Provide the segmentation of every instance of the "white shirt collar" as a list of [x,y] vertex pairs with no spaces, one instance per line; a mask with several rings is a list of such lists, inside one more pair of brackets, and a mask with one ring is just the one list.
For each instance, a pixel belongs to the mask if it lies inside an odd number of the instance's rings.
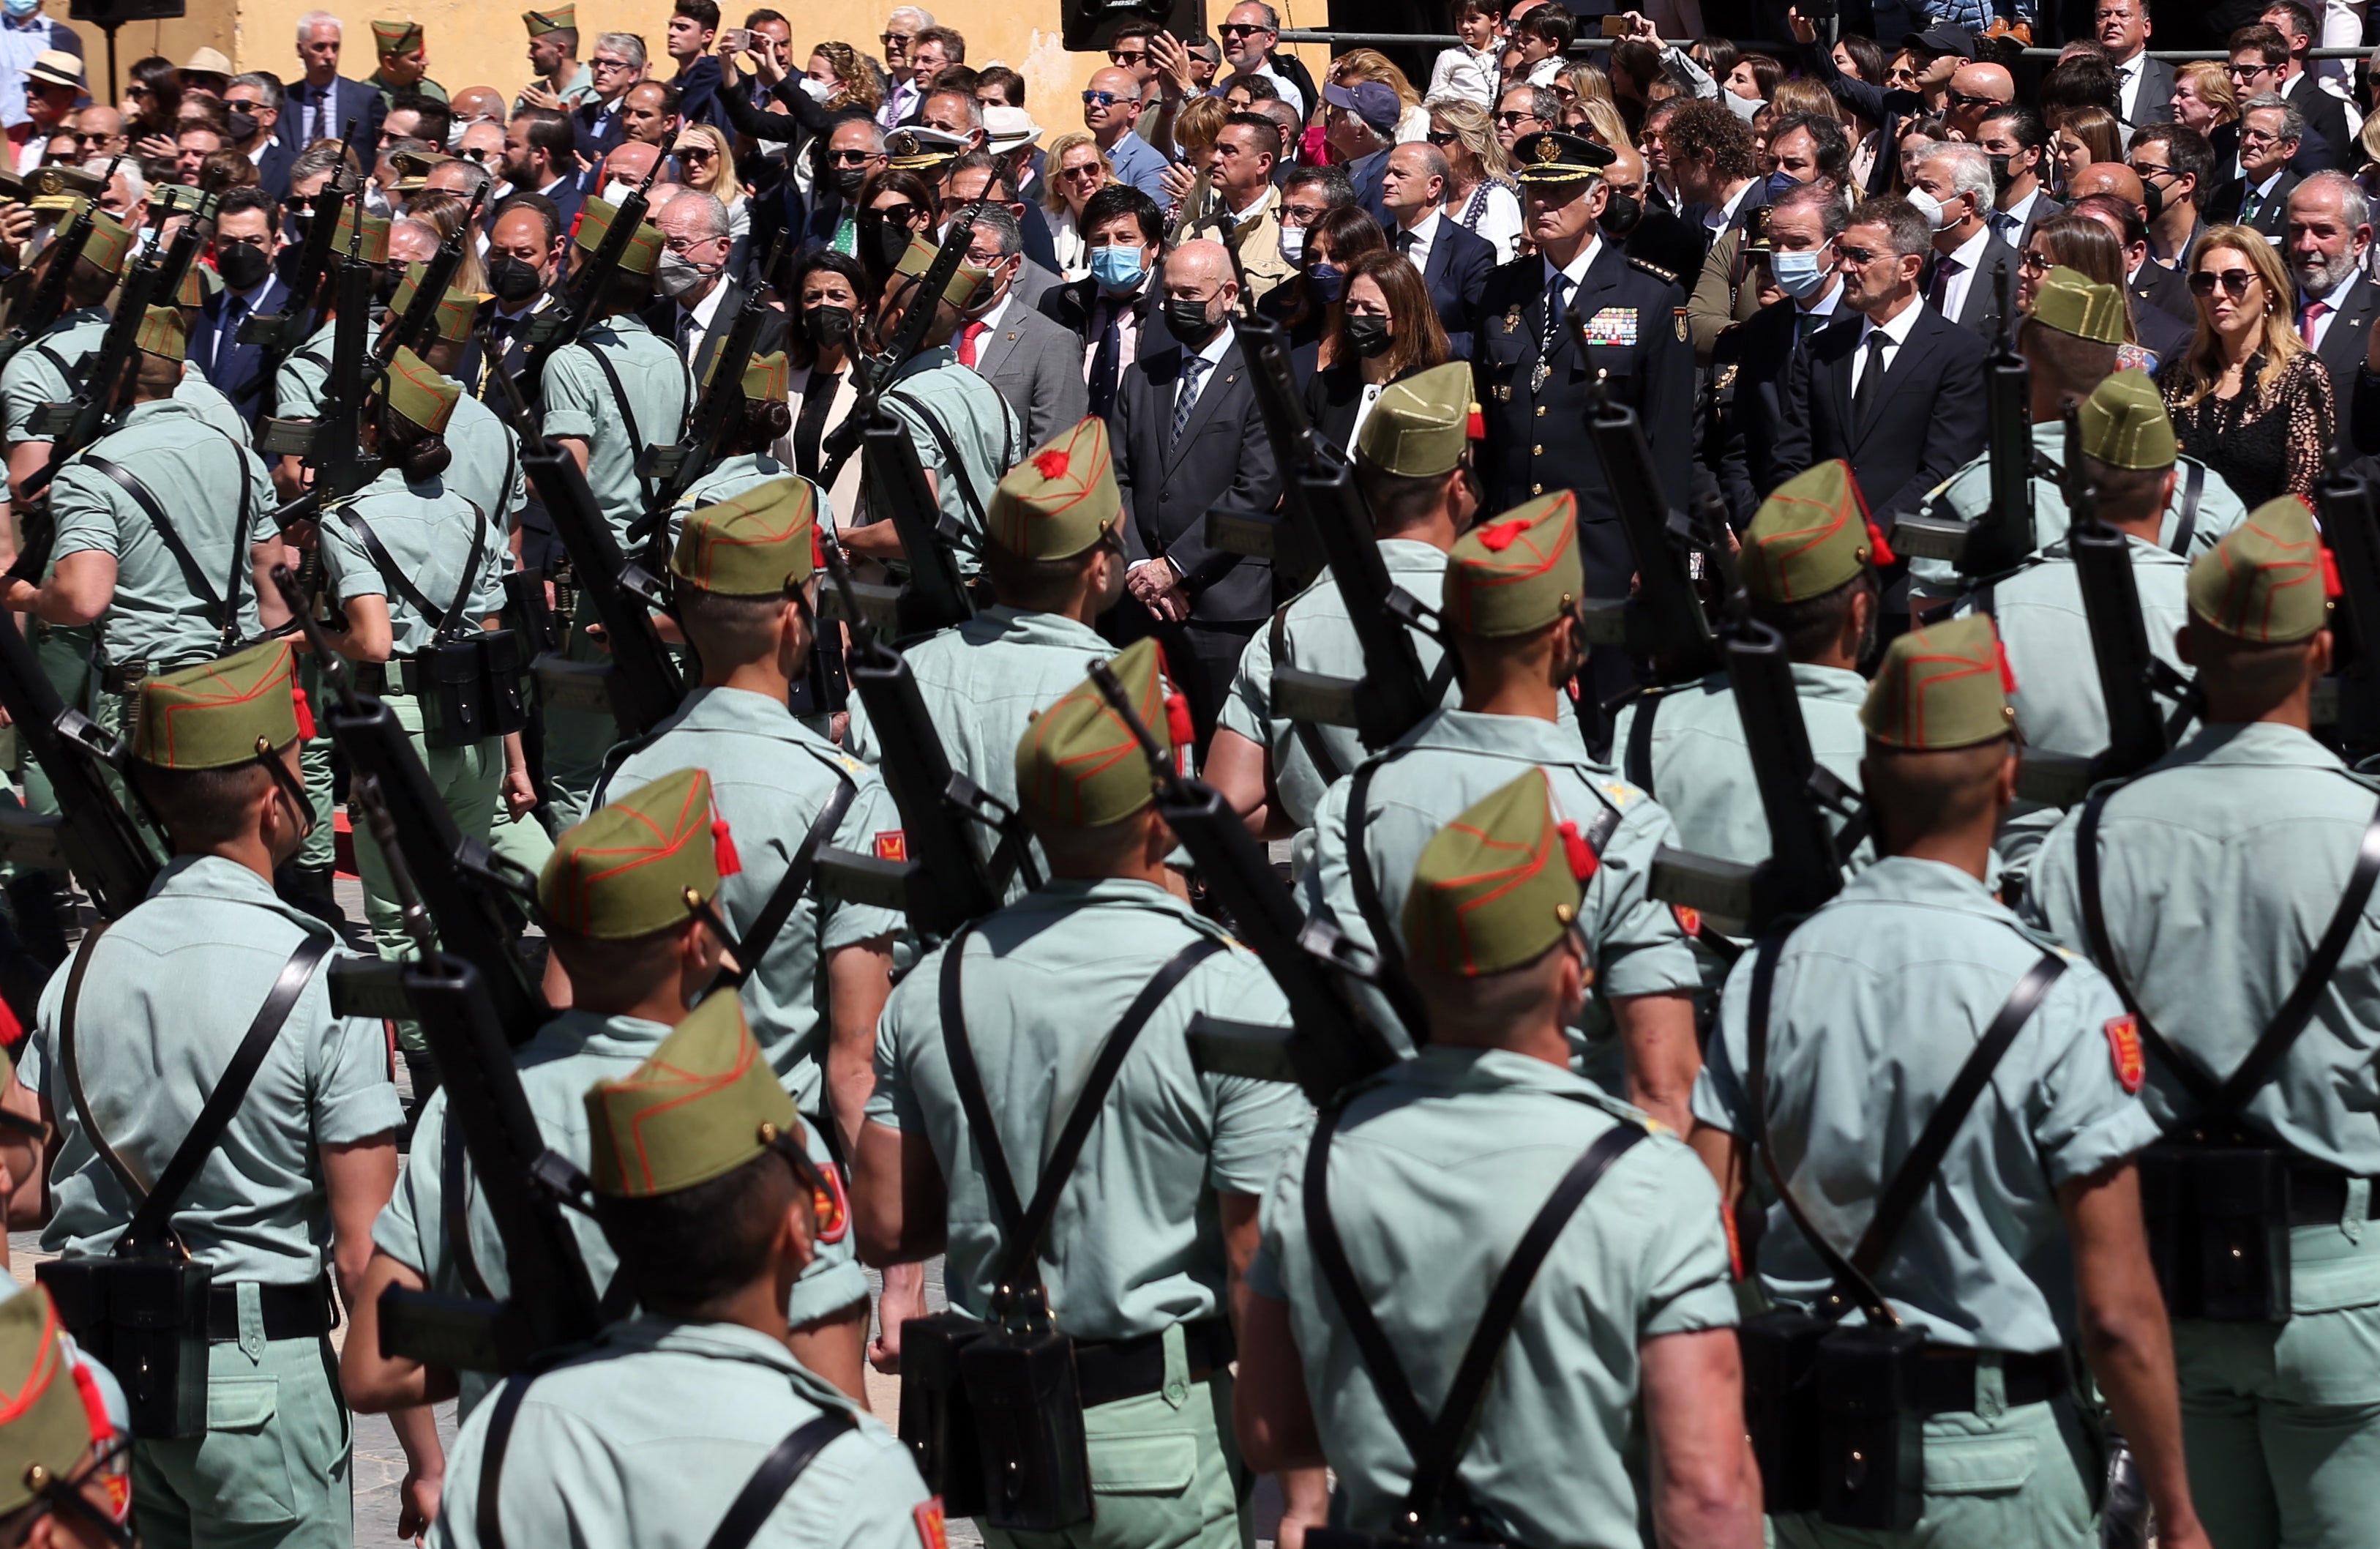
[[[1433,208],[1423,220],[1411,228],[1412,234],[1417,243],[1425,247],[1434,245],[1443,217],[1438,209]],[[1396,234],[1392,233],[1390,238],[1392,244]]]
[[1838,276],[1837,281],[1816,299],[1805,306],[1798,301],[1794,304],[1801,309],[1806,317],[1816,318],[1830,317],[1840,311],[1843,294],[1843,287]]
[[1973,274],[1980,265],[1981,256],[1992,236],[1987,222],[1977,232],[1947,256],[1961,265],[1962,274]]
[[2326,296],[2316,298],[2301,292],[2301,311],[2308,303],[2318,300],[2333,313],[2343,311],[2346,302],[2359,278],[2359,271],[2351,268],[2339,285]]
[[1883,332],[1896,348],[1906,343],[1909,335],[1925,308],[1921,300],[1904,308],[1891,322],[1879,325],[1871,318],[1864,318],[1859,344],[1864,348],[1870,334]]
[[974,321],[986,324],[985,333],[978,338],[988,337],[998,331],[1005,312],[1014,297],[1013,287],[990,310]]
[[729,287],[724,275],[691,311],[697,336],[707,332],[721,307]]
[[2036,185],[2035,189],[1999,213],[2021,225],[2027,217],[2035,201],[2042,197],[2042,189]]
[[2270,177],[2253,186],[2253,190],[2260,200],[2268,197],[2280,177],[2288,171],[2288,165],[2285,161]]
[[[1581,284],[1603,244],[1598,232],[1594,236],[1571,264],[1559,271],[1569,282],[1572,289]],[[1548,284],[1557,271],[1549,259],[1541,257],[1544,277]]]

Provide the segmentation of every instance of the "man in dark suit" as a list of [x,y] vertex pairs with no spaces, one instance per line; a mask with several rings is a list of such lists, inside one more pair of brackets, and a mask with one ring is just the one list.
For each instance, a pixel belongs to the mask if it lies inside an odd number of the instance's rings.
[[263,347],[237,342],[240,324],[249,316],[283,313],[290,301],[289,288],[273,273],[273,261],[282,247],[279,207],[259,189],[234,189],[223,192],[208,254],[225,286],[205,300],[188,346],[188,359],[251,425],[265,408],[265,383],[261,374]]
[[1985,219],[1994,236],[2020,253],[2023,250],[2034,227],[2063,211],[2064,206],[2047,194],[2044,179],[2048,169],[2050,134],[2040,115],[2029,106],[2013,104],[1987,111],[1980,126],[1979,144],[1992,160],[1997,195]]
[[1796,348],[1842,315],[1843,281],[1835,265],[1835,243],[1849,221],[1840,198],[1826,187],[1806,186],[1788,192],[1771,208],[1767,228],[1771,245],[1763,296],[1782,292],[1747,321],[1723,331],[1715,343],[1709,372],[1715,415],[1703,454],[1718,481],[1733,525],[1740,530],[1749,523],[1767,492],[1784,480],[1774,465],[1783,378]]
[[1980,336],[1944,319],[1920,299],[1919,281],[1930,245],[1927,218],[1906,200],[1885,195],[1862,203],[1838,244],[1847,307],[1858,316],[1824,329],[1791,360],[1786,374],[1773,470],[1783,479],[1832,457],[1848,459],[1880,526],[1916,507],[1925,494],[1982,450],[1986,433],[1983,368],[1989,348]]
[[[1579,532],[1589,595],[1625,597],[1634,567],[1621,532],[1609,475],[1581,428],[1592,410],[1594,384],[1602,377],[1616,400],[1636,409],[1650,443],[1661,499],[1673,507],[1686,504],[1691,480],[1694,368],[1682,290],[1602,239],[1597,226],[1609,194],[1598,173],[1613,158],[1610,150],[1568,132],[1538,131],[1515,141],[1526,232],[1537,251],[1495,269],[1483,294],[1473,349],[1487,445],[1478,462],[1488,512],[1502,511],[1554,489],[1572,488],[1579,500]],[[1598,702],[1629,686],[1633,677],[1623,653],[1597,651],[1594,687]]]
[[[2305,120],[2308,140],[2318,139],[2329,154],[2324,166],[2354,167],[2362,159],[2354,140],[2353,125],[2343,99],[2325,89],[2308,65],[2307,55],[2319,37],[2319,27],[2311,9],[2295,0],[2278,0],[2265,6],[2260,19],[2282,34],[2288,47],[2288,55],[2281,67],[2279,84],[2273,89],[2300,110]],[[2301,177],[2324,168],[2308,165],[2294,167]]]
[[2175,73],[2169,63],[2147,57],[2146,51],[2154,29],[2147,0],[2097,0],[2093,22],[2097,40],[2107,51],[2118,76],[2118,116],[2128,125],[2134,126],[2172,121],[2170,100],[2175,87]]
[[2298,110],[2275,95],[2268,94],[2250,99],[2238,125],[2224,126],[2213,139],[2219,170],[2225,152],[2223,130],[2234,131],[2234,145],[2243,175],[2219,190],[2206,211],[2210,225],[2241,224],[2254,227],[2277,245],[2285,234],[2288,197],[2301,179],[2290,164],[2303,133],[2303,121]]
[[[712,348],[728,335],[744,303],[746,289],[729,272],[729,216],[715,196],[699,189],[680,189],[654,218],[667,246],[656,278],[662,294],[642,315],[655,336],[672,342],[698,381]],[[782,348],[788,313],[767,308],[754,348],[757,354]],[[679,282],[686,286],[673,298],[667,290]]]
[[[258,187],[277,201],[287,199],[291,165],[298,151],[277,134],[280,109],[286,94],[277,78],[262,71],[233,77],[225,89],[225,106],[232,117],[233,145],[249,157],[258,169]],[[253,128],[244,139],[237,132],[242,124],[241,114]]]
[[[2258,104],[2256,99],[2269,95],[2289,104],[2298,116],[2293,126],[2301,135],[2288,160],[2289,169],[2301,177],[2341,165],[2345,123],[2331,124],[2320,95],[2286,96],[2292,59],[2289,42],[2281,30],[2259,21],[2235,30],[2227,41],[2229,76],[2240,114]],[[2217,155],[2217,178],[2228,177],[2237,165],[2242,137],[2242,119],[2236,119],[2213,130],[2209,137]],[[2312,86],[2300,86],[2301,93],[2312,92]],[[2334,142],[2333,131],[2342,138]]]
[[[629,91],[638,83],[646,61],[643,42],[631,34],[607,33],[600,35],[589,67],[596,91],[572,113],[577,152],[591,177],[605,156],[627,138],[623,106]],[[592,193],[601,189],[582,180],[582,187]]]
[[342,26],[333,18],[312,19],[302,30],[297,46],[304,74],[287,87],[275,133],[295,152],[317,140],[341,138],[350,118],[356,121],[358,145],[368,149],[377,145],[386,101],[376,88],[338,75]]
[[1155,201],[1128,184],[1113,183],[1099,189],[1085,203],[1082,224],[1087,248],[1133,254],[1129,270],[1106,272],[1096,262],[1092,275],[1051,288],[1041,297],[1037,310],[1076,335],[1092,415],[1109,417],[1123,375],[1136,360],[1174,347],[1158,303],[1157,266],[1164,238],[1164,213]]
[[2216,157],[2209,140],[2196,131],[2180,124],[2155,124],[2136,131],[2127,151],[2127,164],[2143,184],[2142,205],[2144,213],[2150,258],[2161,267],[2179,269],[2204,227],[2202,210],[2215,192]]
[[1390,216],[1390,245],[1419,268],[1454,357],[1468,357],[1479,299],[1497,260],[1493,244],[1447,219],[1439,210],[1451,171],[1439,149],[1426,142],[1402,144],[1390,151],[1382,183],[1383,204]]
[[1949,142],[1934,149],[1916,168],[1915,188],[1940,204],[1945,215],[1932,240],[1933,256],[1924,277],[1923,299],[1938,313],[1988,340],[1998,336],[2004,298],[2017,261],[2014,250],[1993,235],[1985,220],[1992,206],[1994,177],[1987,155],[1980,147]]
[[1244,358],[1228,323],[1239,293],[1228,253],[1220,242],[1202,239],[1183,244],[1166,260],[1161,288],[1172,339],[1162,348],[1142,354],[1123,375],[1109,420],[1118,482],[1128,513],[1126,598],[1111,615],[1111,627],[1123,639],[1152,632],[1167,648],[1170,671],[1189,699],[1202,756],[1244,648],[1275,604],[1269,562],[1211,547],[1206,537],[1206,513],[1214,506],[1269,511],[1280,494],[1281,480]]
[[1349,87],[1335,84],[1324,87],[1326,137],[1332,150],[1343,159],[1359,204],[1387,229],[1390,223],[1382,197],[1382,184],[1390,150],[1394,142],[1402,106],[1392,90],[1378,81],[1366,81]]
[[2373,237],[2368,201],[2359,187],[2341,172],[2322,172],[2301,181],[2288,201],[2284,259],[2297,287],[2294,317],[2301,340],[2313,348],[2328,372],[2333,385],[2336,422],[2343,432],[2351,421],[2374,316],[2380,316],[2380,288],[2361,273]]

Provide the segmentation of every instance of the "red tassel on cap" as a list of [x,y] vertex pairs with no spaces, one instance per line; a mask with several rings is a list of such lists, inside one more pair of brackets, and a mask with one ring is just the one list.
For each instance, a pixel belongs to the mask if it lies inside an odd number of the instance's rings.
[[1563,844],[1568,863],[1574,879],[1583,883],[1591,878],[1599,867],[1599,859],[1574,822],[1565,821],[1558,825],[1558,833]]
[[741,870],[740,857],[733,840],[729,824],[724,819],[716,819],[710,824],[713,841],[715,868],[722,879],[739,873]]
[[1044,480],[1054,481],[1065,475],[1070,469],[1070,457],[1064,449],[1051,448],[1038,455],[1034,459],[1035,470]]
[[2325,599],[2335,600],[2342,594],[2343,587],[2335,553],[2332,549],[2325,545],[2322,550],[2323,580]]
[[1897,558],[1881,529],[1871,519],[1865,524],[1871,549],[1870,562],[1880,567],[1894,564]]
[[316,729],[309,701],[304,689],[293,682],[293,708],[300,739],[310,740],[316,736]]
[[1484,413],[1479,403],[1474,402],[1469,407],[1466,423],[1466,438],[1473,441],[1481,441],[1485,439]]
[[2018,692],[2018,684],[2005,649],[2004,642],[1996,641],[1996,648],[2000,683],[2005,693]]
[[1164,702],[1169,738],[1181,766],[1186,769],[1196,738],[1195,726],[1186,695],[1178,689],[1166,694]]
[[1493,524],[1479,531],[1479,540],[1483,547],[1492,552],[1500,552],[1507,549],[1531,524],[1528,520],[1517,519]]

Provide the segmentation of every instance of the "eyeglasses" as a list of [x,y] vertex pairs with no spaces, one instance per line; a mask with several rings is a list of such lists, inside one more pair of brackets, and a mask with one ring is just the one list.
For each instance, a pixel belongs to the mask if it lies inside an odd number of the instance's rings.
[[2280,143],[2285,137],[2271,132],[2256,128],[2243,128],[2240,139],[2243,144],[2252,140],[2261,143]]
[[1146,50],[1135,51],[1111,50],[1108,51],[1111,63],[1120,66],[1135,66],[1146,61],[1150,56]]
[[2200,271],[2192,274],[2187,281],[2191,289],[2197,296],[2212,296],[2219,282],[2226,294],[2236,299],[2244,296],[2250,285],[2259,280],[2259,276],[2252,270],[2241,268],[2218,272]]
[[1538,121],[1534,114],[1523,112],[1504,111],[1492,116],[1492,121],[1500,126],[1516,127],[1524,123],[1533,123]]
[[1863,267],[1876,261],[1880,255],[1869,250],[1838,242],[1837,249],[1839,258],[1844,263],[1853,267]]
[[888,31],[880,35],[880,43],[889,49],[896,44],[905,46],[916,37],[916,33],[905,34]]
[[2259,64],[2240,65],[2236,64],[2225,66],[2226,75],[2234,79],[2250,79],[2271,70],[2274,67]]
[[1271,30],[1255,24],[1224,24],[1217,29],[1218,35],[1222,38],[1240,37]]
[[846,149],[829,152],[829,159],[838,165],[862,165],[877,159],[877,153],[863,150]]
[[1096,161],[1070,167],[1063,167],[1059,170],[1059,177],[1075,180],[1098,181],[1104,178],[1105,169]]
[[591,69],[600,72],[610,70],[626,70],[633,67],[625,60],[608,59],[598,56],[590,61]]
[[1426,133],[1427,141],[1440,148],[1455,144],[1460,137],[1456,131],[1431,129]]
[[1087,90],[1080,94],[1083,104],[1087,106],[1109,107],[1122,100],[1118,93],[1101,91],[1090,91]]
[[1296,226],[1306,226],[1318,219],[1324,213],[1326,207],[1321,205],[1285,204],[1281,211],[1283,224]]
[[1575,89],[1565,84],[1558,84],[1549,88],[1558,100],[1566,104],[1577,102],[1578,93]]
[[2034,274],[2046,274],[2054,264],[2054,260],[2033,250],[2025,250],[2019,258],[2020,269],[2024,273]]

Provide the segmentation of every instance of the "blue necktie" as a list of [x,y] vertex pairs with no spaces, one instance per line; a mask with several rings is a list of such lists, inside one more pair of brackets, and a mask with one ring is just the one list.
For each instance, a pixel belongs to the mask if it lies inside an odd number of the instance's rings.
[[1200,378],[1210,363],[1203,356],[1188,355],[1184,360],[1172,422],[1169,445],[1178,445],[1196,401]]

